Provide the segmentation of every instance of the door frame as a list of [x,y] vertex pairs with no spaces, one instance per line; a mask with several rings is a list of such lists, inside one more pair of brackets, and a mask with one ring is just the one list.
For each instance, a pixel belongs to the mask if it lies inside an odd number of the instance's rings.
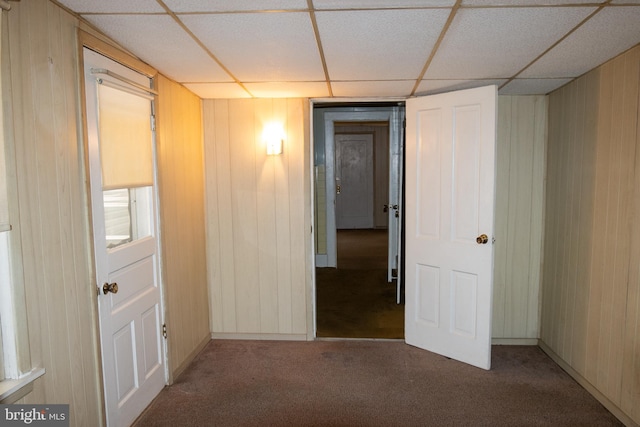
[[[402,97],[392,98],[342,98],[338,100],[334,98],[315,98],[309,99],[309,170],[310,178],[309,183],[310,187],[311,221],[311,237],[310,241],[311,267],[311,284],[307,298],[307,309],[310,314],[310,320],[307,332],[308,340],[314,340],[317,336],[316,277],[316,267],[327,266],[328,254],[319,258],[316,252],[316,243],[317,231],[314,225],[316,217],[315,207],[316,203],[315,172],[314,106],[324,104],[339,107],[349,107],[355,104],[364,103],[374,106],[390,105],[394,103],[405,103],[406,98]],[[348,121],[356,121],[361,122],[389,121],[390,129],[394,111],[377,111],[385,118],[345,120],[344,114],[355,114],[359,117],[369,115],[373,112],[332,112],[325,114],[325,168],[328,163],[327,156],[327,146],[333,146],[333,131],[335,127],[335,122]],[[334,206],[335,198],[335,178],[333,166],[331,179],[327,171],[325,181],[327,187],[330,180],[332,186],[326,188],[327,198],[326,206],[327,222],[327,237],[331,236],[329,225],[330,218],[332,217],[334,265],[337,265],[337,246],[335,222],[335,215],[334,211],[329,212],[329,205]],[[331,144],[327,144],[327,127],[331,128]],[[331,152],[331,162],[335,161],[335,153]],[[327,114],[337,114],[328,120]],[[329,252],[329,241],[327,241],[327,252]],[[329,194],[331,194],[331,202],[329,202]],[[403,135],[399,133],[398,138]],[[399,253],[403,249],[399,248]]]
[[[335,196],[336,192],[335,175],[335,144],[334,135],[336,122],[389,122],[390,138],[399,138],[400,134],[397,129],[395,131],[392,123],[395,115],[393,111],[358,111],[354,112],[329,112],[324,115],[325,144],[324,148],[325,158],[326,218],[327,250],[326,256],[315,255],[316,264],[320,266],[337,267],[337,231],[335,217]],[[312,116],[311,133],[311,155],[314,156],[313,125],[313,118]],[[343,100],[345,107],[358,101]],[[315,242],[315,229],[313,242]],[[311,108],[313,112],[313,100]],[[381,103],[386,101],[375,101]],[[312,210],[314,215],[316,210]]]
[[[78,48],[77,65],[79,70],[84,70],[84,48],[90,49],[103,56],[121,64],[147,77],[152,81],[153,87],[157,86],[158,71],[132,56],[78,28]],[[86,211],[88,240],[90,247],[94,248],[94,244],[91,183],[89,161],[89,141],[86,108],[86,86],[84,78],[84,71],[79,74],[80,84],[80,104],[82,119],[81,125],[85,180],[84,191],[86,199],[85,207]],[[156,153],[156,139],[154,135],[153,160],[154,188],[152,196],[156,205],[155,219],[157,232],[156,252],[158,263],[157,270],[160,295],[160,304],[161,322],[165,324],[167,317],[165,287],[162,263],[161,226]],[[94,298],[92,308],[96,338],[95,343],[98,356],[102,354],[102,347],[100,331],[100,316],[98,298]],[[90,269],[91,275],[89,279],[90,286],[100,295],[100,290],[97,281],[97,266],[93,248],[90,252]],[[102,403],[100,407],[101,417],[106,423],[106,407],[104,387],[102,361],[98,360],[96,364],[99,373],[101,385],[100,390]],[[166,385],[170,378],[170,358],[167,339],[162,339],[162,356],[164,360],[164,375]]]

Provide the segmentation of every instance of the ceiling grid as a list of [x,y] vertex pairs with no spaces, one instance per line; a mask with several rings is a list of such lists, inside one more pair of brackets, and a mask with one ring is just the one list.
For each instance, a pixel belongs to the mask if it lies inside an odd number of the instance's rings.
[[640,0],[260,0],[110,0],[56,0],[159,71],[185,86],[202,98],[291,97],[359,97],[400,98],[496,84],[501,94],[546,94],[640,43]]

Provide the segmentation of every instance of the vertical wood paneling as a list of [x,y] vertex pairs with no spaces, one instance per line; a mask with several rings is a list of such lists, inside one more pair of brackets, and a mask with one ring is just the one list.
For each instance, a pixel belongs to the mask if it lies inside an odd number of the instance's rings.
[[[208,222],[208,248],[220,248],[208,251],[208,265],[218,270],[209,274],[210,301],[212,316],[211,328],[214,334],[302,335],[307,333],[307,295],[309,260],[306,248],[310,215],[305,200],[309,191],[309,182],[304,170],[308,148],[305,137],[304,100],[263,99],[259,100],[204,100],[205,155],[207,212],[218,211]],[[274,120],[280,121],[285,128],[286,137],[282,155],[268,157],[261,137],[264,124]]]
[[34,391],[21,400],[26,403],[70,403],[72,425],[98,425],[102,423],[95,313],[95,290],[92,286],[90,266],[82,149],[78,137],[78,87],[76,30],[77,20],[50,2],[25,2],[14,4],[8,16],[9,52],[3,52],[3,62],[10,61],[12,121],[7,124],[11,129],[13,150],[15,158],[19,214],[11,237],[20,241],[23,270],[17,273],[24,281],[31,360],[32,365],[45,367],[47,373],[35,383]]
[[210,337],[206,257],[204,190],[204,165],[201,100],[183,87],[160,75],[157,80],[159,94],[157,102],[157,149],[163,270],[167,319],[170,369],[173,374],[178,374]]
[[639,234],[640,210],[640,158],[638,154],[640,102],[640,45],[550,95],[545,245],[544,252],[542,342],[557,356],[600,393],[609,403],[636,422],[640,422],[640,379],[638,363],[640,359],[638,297],[640,254]]
[[[640,380],[640,261],[640,221],[638,217],[640,213],[640,173],[635,173],[633,185],[632,205],[634,209],[631,237],[629,287],[628,286],[622,370],[621,408],[640,424]],[[636,171],[640,163],[640,150],[638,146],[640,139],[640,90],[638,90],[638,106],[636,116],[636,144],[635,159]],[[635,49],[635,62],[633,57],[629,58],[629,65],[636,64],[640,69],[640,49]],[[633,79],[634,72],[638,77],[636,81],[640,82],[640,70],[632,68],[628,74],[629,79]],[[632,119],[630,110],[628,120]],[[633,97],[633,92],[628,95]],[[632,132],[631,126],[628,130]]]
[[539,323],[539,313],[540,259],[541,255],[544,181],[544,160],[546,136],[546,119],[547,115],[546,100],[544,96],[500,96],[498,107],[497,165],[496,188],[496,215],[494,280],[493,337],[534,339],[538,337]]

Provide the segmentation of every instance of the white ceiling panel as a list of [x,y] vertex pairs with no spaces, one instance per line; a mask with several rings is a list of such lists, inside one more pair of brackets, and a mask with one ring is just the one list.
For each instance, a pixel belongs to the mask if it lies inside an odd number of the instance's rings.
[[261,98],[278,98],[317,97],[325,97],[329,96],[328,85],[323,81],[321,82],[275,82],[253,83],[244,84],[253,96]]
[[508,79],[491,79],[487,80],[422,80],[416,92],[416,95],[428,95],[453,91],[473,88],[491,85],[495,85],[499,86],[505,83]]
[[173,11],[177,13],[188,12],[223,12],[246,11],[283,10],[294,10],[307,9],[307,5],[306,0],[262,0],[258,1],[252,0],[235,0],[231,1],[227,0],[164,0],[165,4]]
[[91,15],[86,17],[88,21],[101,28],[104,33],[125,47],[144,61],[153,66],[166,75],[179,82],[226,82],[234,80],[186,34],[169,15]]
[[416,79],[423,67],[443,27],[449,13],[449,9],[421,9],[419,10],[392,10],[329,12],[317,12],[316,17],[330,78],[337,80],[391,80]]
[[249,82],[274,81],[316,81],[325,79],[322,65],[309,15],[305,13],[246,13],[242,14],[186,15],[180,17],[189,28],[238,79]]
[[[415,94],[437,93],[494,83],[505,86],[499,93],[512,94],[547,93],[612,58],[640,42],[640,0],[250,0],[58,0],[166,76],[188,86],[200,96],[217,98],[256,97],[411,97],[415,82],[421,79]],[[453,15],[451,26],[443,33],[445,22]],[[586,21],[599,5],[602,10]],[[422,71],[429,58],[428,67],[423,77]]]
[[522,73],[519,77],[576,77],[583,74],[611,58],[637,44],[640,38],[640,7],[606,7],[543,57]]
[[59,0],[60,3],[77,13],[83,13],[87,12],[94,13],[161,13],[165,10],[158,4],[156,0],[138,0],[134,1],[128,0],[112,0],[108,1],[100,0]]
[[246,98],[251,97],[247,91],[246,91],[240,86],[234,83],[188,83],[183,85],[202,99],[216,99],[214,98],[223,99]]
[[335,10],[344,9],[374,9],[397,8],[413,8],[436,7],[451,7],[455,4],[455,0],[396,0],[392,1],[386,0],[313,0],[314,8],[318,10],[323,9]]
[[588,7],[559,7],[557,8],[498,8],[464,9],[460,10],[446,35],[425,76],[429,79],[487,79],[511,77],[519,71],[592,12],[596,8]]
[[501,88],[499,93],[502,95],[522,95],[545,94],[549,93],[564,85],[572,80],[571,78],[566,78],[564,79],[516,79],[510,82],[505,87]]
[[462,0],[462,6],[559,6],[564,5],[587,4],[600,4],[605,2],[607,0]]
[[405,97],[409,95],[415,83],[414,81],[400,80],[402,81],[372,81],[332,82],[333,95],[337,97],[365,97],[369,96],[376,97]]

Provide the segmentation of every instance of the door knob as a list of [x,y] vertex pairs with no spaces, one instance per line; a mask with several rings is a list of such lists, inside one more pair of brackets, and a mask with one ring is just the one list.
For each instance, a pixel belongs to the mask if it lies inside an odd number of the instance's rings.
[[114,282],[115,283],[104,283],[103,288],[103,292],[105,295],[109,293],[110,292],[114,293],[114,294],[118,292],[118,284]]
[[486,244],[488,241],[488,237],[486,234],[482,234],[476,238],[476,242],[479,244]]

